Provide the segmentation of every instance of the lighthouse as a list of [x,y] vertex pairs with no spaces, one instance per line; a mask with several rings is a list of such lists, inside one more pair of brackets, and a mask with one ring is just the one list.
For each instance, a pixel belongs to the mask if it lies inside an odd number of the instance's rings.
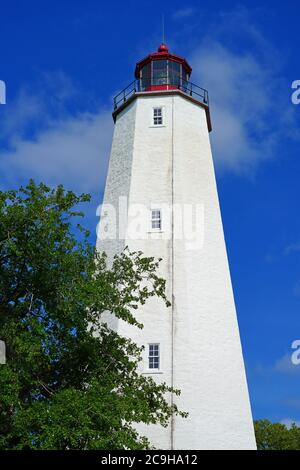
[[188,418],[173,416],[167,428],[156,425],[137,425],[138,432],[146,436],[157,449],[256,449],[250,404],[221,216],[209,136],[212,129],[208,92],[191,81],[192,69],[187,60],[169,51],[167,45],[161,44],[156,52],[150,54],[136,64],[135,79],[114,98],[114,132],[96,248],[106,252],[110,260],[127,246],[132,251],[142,251],[144,255],[162,259],[159,273],[166,281],[166,292],[172,306],[167,308],[160,299],[152,298],[134,314],[144,326],[141,330],[107,313],[105,320],[119,334],[130,338],[144,349],[140,372],[181,391],[180,397],[170,394],[169,401],[188,413]]

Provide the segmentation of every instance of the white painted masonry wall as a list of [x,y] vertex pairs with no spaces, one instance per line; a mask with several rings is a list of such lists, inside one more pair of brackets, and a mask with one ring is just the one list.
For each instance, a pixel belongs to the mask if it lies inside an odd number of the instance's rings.
[[[158,381],[164,381],[182,391],[180,397],[173,397],[180,409],[189,412],[188,418],[174,417],[172,425],[167,428],[156,426],[137,426],[158,449],[255,449],[255,440],[240,340],[222,225],[205,112],[203,108],[176,92],[172,94],[158,94],[140,95],[117,116],[104,201],[117,206],[119,196],[129,197],[128,228],[134,218],[134,204],[143,204],[149,208],[187,204],[199,204],[203,210],[203,245],[193,249],[182,239],[168,237],[168,230],[176,226],[179,221],[176,212],[170,220],[163,214],[162,233],[151,233],[147,222],[143,230],[143,239],[133,240],[128,236],[122,241],[105,240],[105,225],[109,225],[103,216],[98,246],[111,257],[126,245],[133,250],[141,250],[146,255],[163,258],[160,274],[167,280],[167,293],[173,308],[166,308],[161,300],[152,299],[137,312],[138,319],[144,324],[143,331],[108,316],[106,320],[122,335],[129,336],[138,344],[161,343],[161,370],[152,376]],[[164,125],[160,127],[153,127],[152,120],[153,107],[163,107]],[[149,373],[146,356],[141,372]]]

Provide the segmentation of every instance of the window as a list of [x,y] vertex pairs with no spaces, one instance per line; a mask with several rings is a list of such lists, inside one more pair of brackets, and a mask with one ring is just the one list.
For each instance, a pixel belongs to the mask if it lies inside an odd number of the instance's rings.
[[154,369],[159,370],[160,368],[160,351],[159,344],[155,343],[156,344],[149,344],[149,353],[148,357],[149,361],[149,369]]
[[167,60],[157,60],[152,62],[153,70],[153,85],[163,85],[168,83],[167,72]]
[[162,108],[153,108],[153,122],[154,126],[162,125],[163,123],[163,119]]
[[161,210],[159,209],[152,209],[151,212],[151,229],[156,230],[161,230]]
[[147,90],[150,86],[151,88],[151,63],[147,63],[142,69],[141,74],[141,89],[143,90]]
[[171,61],[169,61],[169,83],[173,85],[175,85],[179,87],[180,83],[180,74],[181,66],[179,63]]

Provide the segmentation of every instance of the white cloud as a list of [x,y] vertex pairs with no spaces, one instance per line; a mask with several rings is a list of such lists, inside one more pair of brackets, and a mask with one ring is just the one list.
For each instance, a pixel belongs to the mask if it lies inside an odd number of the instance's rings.
[[211,98],[211,109],[213,129],[211,136],[215,159],[218,166],[236,171],[248,171],[253,169],[258,162],[264,160],[272,155],[273,148],[277,141],[277,136],[273,126],[269,126],[268,115],[273,111],[273,101],[271,80],[263,66],[253,56],[238,54],[230,51],[216,41],[210,44],[206,43],[196,50],[191,61],[194,65],[193,79],[207,87]]
[[276,362],[274,367],[274,371],[277,372],[290,375],[299,375],[300,373],[300,365],[296,365],[292,364],[291,355],[286,354],[288,355],[285,355]]
[[3,114],[0,125],[0,139],[6,139],[11,140],[16,136],[22,135],[30,124],[35,121],[39,121],[40,117],[46,115],[45,111],[44,103],[41,99],[40,96],[29,93],[26,89],[22,89],[13,103],[8,103]]
[[[111,141],[112,120],[110,111],[105,108],[101,109],[97,112],[82,112],[75,115],[68,111],[64,103],[70,96],[66,86],[59,86],[53,94],[58,103],[49,107],[44,93],[31,94],[22,90],[12,107],[8,109],[0,129],[0,136],[6,140],[6,149],[0,152],[1,187],[14,187],[31,178],[53,186],[62,183],[68,188],[79,191],[100,193],[104,186]],[[50,80],[53,87],[53,80]],[[68,84],[64,79],[63,83]]]
[[187,7],[175,11],[172,16],[173,20],[178,20],[185,19],[190,17],[195,13],[195,9],[191,7]]
[[96,114],[84,113],[74,117],[69,117],[59,121],[53,122],[33,140],[17,137],[10,142],[14,149],[1,154],[0,171],[5,177],[6,186],[15,186],[20,179],[33,178],[51,185],[63,184],[70,188],[80,191],[92,192],[103,187],[111,137],[111,126],[109,113],[100,111]]
[[[278,93],[280,78],[275,63],[273,52],[244,9],[237,9],[235,13],[219,15],[217,24],[208,26],[208,34],[201,33],[202,41],[195,46],[190,58],[193,69],[192,81],[208,89],[210,94],[213,131],[211,135],[215,161],[218,168],[243,173],[252,172],[259,163],[274,155],[283,132],[293,127],[292,104],[283,114]],[[78,98],[79,93],[76,86],[61,72],[54,74],[44,74],[38,88],[22,90],[13,105],[6,105],[0,124],[0,141],[5,141],[5,146],[0,153],[0,185],[12,187],[31,177],[53,185],[61,183],[78,191],[101,192],[104,186],[113,125],[109,109],[104,108],[91,112],[71,112],[67,105],[70,100]],[[223,39],[234,31],[241,31],[252,44],[247,53],[235,47],[225,47]],[[193,8],[187,7],[174,12],[173,18],[183,18],[193,14]],[[91,109],[87,104],[80,109]]]
[[286,246],[284,250],[284,254],[287,255],[292,254],[290,253],[300,252],[300,242],[295,242],[297,243],[291,243],[291,244]]
[[[203,34],[202,42],[194,46],[194,50],[189,59],[193,67],[192,81],[209,90],[212,123],[213,129],[211,136],[214,154],[214,158],[218,168],[241,173],[252,173],[259,163],[275,156],[283,136],[299,139],[299,132],[296,124],[294,107],[288,101],[284,102],[285,90],[280,70],[280,59],[255,26],[247,11],[242,8],[234,12],[220,15],[218,23],[210,25],[208,34]],[[242,44],[248,44],[244,49],[238,46],[242,36]]]
[[291,428],[294,423],[297,427],[300,427],[300,421],[294,420],[296,419],[289,418],[285,418],[280,421],[280,423],[284,425],[289,429]]

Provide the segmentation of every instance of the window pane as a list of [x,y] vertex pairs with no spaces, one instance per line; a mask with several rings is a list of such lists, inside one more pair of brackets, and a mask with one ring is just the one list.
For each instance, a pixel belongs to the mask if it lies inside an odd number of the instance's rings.
[[189,88],[188,82],[188,78],[189,78],[184,68],[182,68],[182,87],[183,91],[188,92]]
[[168,83],[167,76],[167,60],[155,60],[157,61],[153,61],[153,85],[159,85],[166,84]]
[[149,369],[159,369],[160,365],[159,345],[160,344],[149,344],[149,358],[148,356],[149,362]]
[[161,229],[161,211],[157,209],[155,209],[151,211],[151,225],[152,229]]
[[156,125],[162,125],[163,123],[162,108],[153,108],[153,124]]
[[141,89],[144,90],[150,87],[151,85],[151,63],[147,63],[142,69],[141,74],[142,78],[141,83]]
[[160,221],[158,220],[159,221],[154,220],[156,221],[152,221],[152,228],[155,229],[160,229],[161,227]]
[[152,216],[153,220],[155,218],[160,218],[160,211],[158,210],[153,210],[152,212]]
[[184,68],[182,68],[182,77],[184,80],[188,80],[188,77],[186,72]]
[[181,65],[178,63],[173,61],[169,61],[169,83],[174,85],[179,86],[180,84],[180,73]]

